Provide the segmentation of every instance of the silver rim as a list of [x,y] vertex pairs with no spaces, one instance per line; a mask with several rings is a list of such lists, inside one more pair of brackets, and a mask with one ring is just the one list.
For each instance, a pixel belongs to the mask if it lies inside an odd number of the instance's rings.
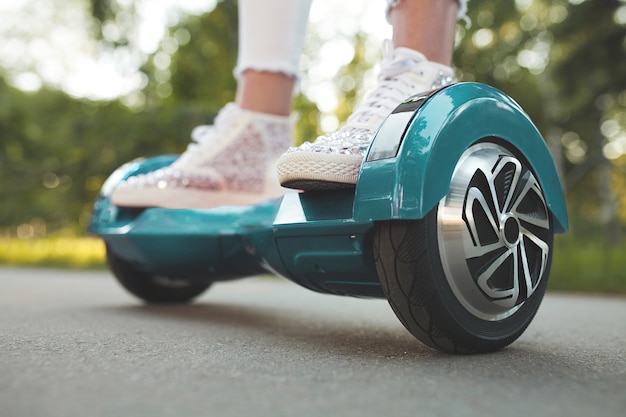
[[439,202],[437,223],[438,231],[438,242],[442,264],[447,281],[459,302],[472,314],[482,319],[492,321],[501,320],[515,313],[533,294],[543,280],[549,257],[552,233],[549,216],[543,193],[533,173],[508,150],[496,144],[486,142],[471,146],[461,157],[453,174],[449,193]]

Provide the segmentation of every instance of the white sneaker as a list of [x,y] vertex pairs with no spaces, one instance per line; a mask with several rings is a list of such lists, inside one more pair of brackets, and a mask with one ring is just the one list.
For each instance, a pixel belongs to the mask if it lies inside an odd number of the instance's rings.
[[116,188],[111,195],[112,203],[119,206],[142,207],[189,208],[208,208],[230,205],[248,205],[284,195],[285,190],[280,187],[276,174],[275,164],[280,154],[293,143],[293,129],[294,121],[291,117],[265,114],[241,109],[231,102],[218,113],[213,126],[198,126],[192,133],[193,141],[182,155],[168,167],[147,174],[131,177]]
[[305,190],[347,188],[355,185],[363,158],[369,147],[375,133],[387,115],[404,100],[413,95],[450,84],[455,81],[454,72],[450,67],[429,61],[419,52],[406,48],[393,48],[389,42],[384,49],[377,89],[372,92],[349,118],[344,126],[336,132],[318,137],[313,143],[307,142],[297,147],[292,147],[279,158],[277,165],[278,174],[281,186]]

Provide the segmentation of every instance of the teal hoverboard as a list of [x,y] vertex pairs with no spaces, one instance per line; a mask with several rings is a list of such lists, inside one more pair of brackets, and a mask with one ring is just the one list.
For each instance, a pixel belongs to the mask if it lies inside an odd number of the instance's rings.
[[409,98],[388,115],[375,136],[362,165],[358,181],[354,189],[293,193],[252,206],[205,209],[126,208],[113,206],[109,198],[114,187],[123,179],[167,166],[176,156],[160,156],[133,161],[116,170],[104,185],[94,206],[90,231],[105,240],[109,267],[124,288],[148,303],[182,303],[190,301],[216,282],[267,273],[277,274],[316,292],[341,295],[386,298],[403,325],[423,343],[445,352],[472,353],[495,351],[513,342],[522,334],[536,313],[546,289],[551,266],[554,234],[568,231],[566,204],[557,171],[542,136],[518,104],[497,89],[478,83],[460,83]]

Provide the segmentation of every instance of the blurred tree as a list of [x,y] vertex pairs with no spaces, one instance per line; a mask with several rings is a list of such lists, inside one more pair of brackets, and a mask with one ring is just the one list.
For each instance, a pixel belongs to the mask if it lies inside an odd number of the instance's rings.
[[[612,119],[610,114],[614,111],[618,96],[626,90],[626,18],[618,16],[626,14],[626,2],[618,0],[597,0],[583,2],[569,9],[567,18],[558,25],[552,26],[553,36],[558,42],[554,50],[551,66],[552,82],[557,83],[558,107],[554,109],[554,123],[564,132],[575,132],[584,140],[588,151],[584,157],[572,161],[566,181],[568,189],[573,189],[580,176],[580,172],[592,173],[585,183],[587,190],[586,195],[577,194],[574,199],[577,205],[588,205],[589,191],[595,189],[598,202],[595,219],[605,227],[605,235],[610,246],[618,244],[621,238],[616,196],[621,192],[612,178],[613,163],[607,158],[606,146],[611,139],[601,132],[603,121]],[[626,131],[626,126],[622,125],[621,132]]]
[[182,109],[148,109],[141,113],[133,113],[116,101],[101,103],[77,100],[57,91],[43,89],[32,96],[1,82],[0,86],[0,201],[0,228],[15,230],[16,226],[45,222],[47,232],[69,228],[75,232],[86,225],[93,200],[107,175],[123,162],[148,153],[171,153],[179,151],[181,142],[186,142],[188,135],[181,132],[181,126],[194,126],[207,116]]
[[455,56],[455,61],[463,71],[462,79],[481,81],[498,87],[519,101],[544,134],[561,169],[568,194],[569,206],[574,231],[580,230],[582,237],[597,236],[597,224],[606,225],[604,234],[610,244],[619,242],[618,199],[626,190],[619,187],[623,182],[613,180],[614,176],[624,176],[624,168],[617,170],[626,157],[626,121],[614,122],[613,145],[617,138],[623,138],[623,147],[613,146],[612,161],[607,160],[607,145],[611,140],[600,129],[607,120],[621,119],[616,115],[623,114],[626,88],[626,2],[618,0],[517,0],[513,3],[494,0],[472,0],[470,10],[473,27],[460,29],[460,40]]
[[91,14],[94,18],[93,31],[92,36],[102,41],[109,43],[114,47],[125,46],[131,44],[137,30],[138,22],[135,2],[120,2],[116,0],[88,0],[90,8]]
[[363,85],[364,75],[371,65],[365,58],[365,43],[363,34],[358,34],[355,38],[355,52],[351,61],[341,69],[335,78],[335,82],[338,87],[338,105],[336,110],[336,114],[339,121],[345,121],[352,113],[360,97],[364,92],[359,88]]
[[[172,96],[168,103],[175,106],[193,104],[210,107],[213,112],[218,111],[226,102],[234,100],[236,85],[232,72],[237,60],[237,6],[231,2],[222,2],[213,12],[200,16],[191,16],[181,24],[170,29],[169,34],[161,43],[161,49],[152,58],[153,67],[149,72],[152,81],[162,70],[171,72]],[[164,68],[159,68],[155,60],[166,54],[167,45],[175,42],[180,46],[171,56],[171,64]],[[159,84],[156,88],[158,93]]]

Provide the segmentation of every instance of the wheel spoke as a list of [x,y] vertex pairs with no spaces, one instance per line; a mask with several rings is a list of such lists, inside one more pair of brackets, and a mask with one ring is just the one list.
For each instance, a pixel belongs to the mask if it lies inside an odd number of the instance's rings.
[[[495,167],[494,167],[492,175],[488,177],[491,194],[494,202],[498,210],[498,216],[500,216],[507,211],[510,206],[521,175],[521,164],[517,159],[506,156],[500,159]],[[503,193],[502,198],[498,198],[498,187],[503,188]],[[496,185],[496,181],[501,182],[501,184]]]
[[466,251],[467,259],[479,258],[488,254],[505,248],[505,245],[500,242],[484,245],[473,245],[467,248]]
[[[499,304],[504,304],[507,306],[513,306],[518,297],[519,292],[517,252],[509,249],[493,261],[485,271],[478,276],[477,283],[482,290],[486,295],[499,301]],[[510,257],[513,257],[512,263],[513,267],[513,284],[512,288],[506,289],[492,289],[488,281],[493,278],[498,269],[504,265]]]
[[538,227],[545,230],[549,230],[550,226],[549,220],[547,218],[545,219],[541,219],[530,215],[522,214],[517,216],[519,217],[518,218],[522,223],[525,222]]
[[539,259],[531,253],[531,248],[527,247],[527,243],[526,239],[521,239],[519,246],[520,254],[522,258],[524,277],[527,290],[526,298],[530,297],[534,292],[540,283],[544,273],[547,261],[549,250],[549,245],[544,241],[532,233],[524,229],[522,233],[539,251]]
[[539,248],[541,252],[543,257],[547,257],[549,250],[549,244],[530,230],[522,226],[521,229],[521,234],[530,240]]
[[529,172],[522,181],[519,193],[511,208],[519,220],[534,225],[543,229],[549,229],[550,225],[545,201],[543,198],[541,188],[533,175]]
[[539,281],[537,279],[536,284],[533,284],[530,270],[529,263],[528,255],[526,251],[525,244],[523,238],[520,242],[518,249],[520,255],[522,266],[522,272],[526,288],[526,297],[529,297],[534,291]]
[[526,239],[532,243],[539,251],[539,259],[535,261],[539,262],[539,271],[537,272],[538,276],[537,282],[540,280],[544,273],[546,266],[550,250],[550,244],[538,236],[530,230],[523,227],[522,228],[521,232],[523,237],[520,241],[521,247],[523,248],[524,258],[528,260],[530,257],[530,248],[527,248]]
[[468,220],[468,224],[471,234],[476,245],[477,246],[481,245],[480,234],[477,225],[477,220],[474,215],[474,211],[475,203],[478,203],[478,205],[485,216],[491,229],[490,231],[493,236],[497,236],[498,230],[498,223],[491,210],[485,196],[479,188],[473,187],[468,190],[467,197],[467,202],[465,206],[465,215]]

